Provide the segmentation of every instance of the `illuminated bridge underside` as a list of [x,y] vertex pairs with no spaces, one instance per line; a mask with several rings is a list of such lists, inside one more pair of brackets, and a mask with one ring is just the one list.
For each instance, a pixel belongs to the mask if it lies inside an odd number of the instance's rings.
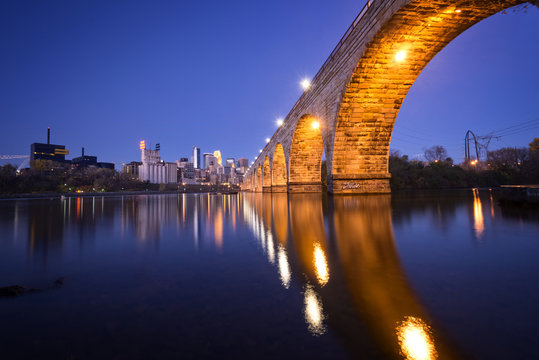
[[[388,159],[392,131],[399,110],[406,95],[418,76],[432,58],[459,34],[478,22],[500,11],[525,2],[521,0],[476,0],[472,1],[402,0],[373,0],[362,12],[354,22],[326,63],[315,77],[309,90],[305,91],[247,173],[244,184],[244,190],[257,191],[284,191],[285,187],[288,192],[321,192],[321,165],[323,150],[326,152],[328,192],[336,193],[390,193]],[[282,151],[284,151],[284,170],[287,182],[283,181]]]

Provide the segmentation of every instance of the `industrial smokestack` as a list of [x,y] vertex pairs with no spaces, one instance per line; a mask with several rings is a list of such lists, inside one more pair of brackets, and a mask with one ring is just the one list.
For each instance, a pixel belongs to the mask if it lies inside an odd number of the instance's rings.
[[47,144],[50,144],[50,127],[48,127],[47,134]]
[[82,147],[82,157],[84,157],[84,147]]

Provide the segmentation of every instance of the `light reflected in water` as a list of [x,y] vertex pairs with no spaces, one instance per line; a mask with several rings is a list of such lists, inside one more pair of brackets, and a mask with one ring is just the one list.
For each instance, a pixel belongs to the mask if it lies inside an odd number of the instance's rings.
[[214,227],[215,245],[217,249],[222,249],[223,243],[223,214],[221,209],[218,209],[216,216],[214,220]]
[[425,324],[421,319],[409,316],[397,327],[397,335],[402,354],[407,360],[428,360],[437,358],[437,354],[428,325]]
[[324,286],[329,280],[329,269],[326,258],[324,252],[321,247],[320,244],[316,244],[314,251],[314,259],[313,259],[316,272],[316,276],[320,284],[320,285]]
[[307,284],[304,296],[305,296],[304,301],[304,313],[306,322],[307,322],[309,331],[314,335],[321,335],[326,332],[326,328],[324,322],[325,317],[323,311],[322,303],[319,297],[311,285]]
[[274,264],[275,262],[275,254],[273,238],[272,234],[269,231],[267,234],[267,249],[268,259],[270,263]]
[[290,264],[289,266],[288,258],[286,253],[286,249],[281,245],[279,245],[278,248],[278,265],[281,281],[283,285],[286,289],[288,289],[290,285],[291,275]]
[[474,188],[473,190],[474,200],[474,227],[476,234],[477,238],[481,237],[484,231],[484,222],[481,202],[479,197],[479,193],[478,189]]
[[489,189],[490,207],[490,213],[493,220],[495,218],[494,201],[493,195],[492,193],[492,189]]

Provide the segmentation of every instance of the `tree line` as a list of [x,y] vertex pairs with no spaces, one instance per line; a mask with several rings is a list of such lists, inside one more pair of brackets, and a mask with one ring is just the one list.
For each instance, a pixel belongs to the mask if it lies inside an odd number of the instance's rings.
[[0,194],[42,193],[51,192],[66,193],[78,191],[89,192],[134,191],[145,190],[151,188],[151,184],[139,180],[130,176],[111,169],[92,167],[76,168],[72,168],[70,164],[64,164],[48,160],[37,160],[32,162],[30,168],[23,169],[19,171],[11,165],[0,166]]
[[[410,160],[407,155],[402,155],[397,151],[391,151],[389,158],[390,183],[392,190],[485,187],[493,187],[509,184],[539,184],[539,138],[535,138],[528,147],[516,148],[506,147],[488,152],[486,161],[466,163],[456,165],[448,155],[445,147],[437,145],[426,150],[424,154],[426,161]],[[128,174],[121,173],[116,170],[92,167],[73,168],[68,164],[57,163],[49,160],[35,160],[29,168],[19,171],[11,165],[0,166],[0,194],[42,193],[47,192],[67,193],[76,191],[93,192],[138,191],[162,189],[159,185],[140,181]],[[323,161],[322,168],[322,183],[326,185],[326,167]]]
[[397,151],[391,151],[389,158],[389,170],[391,174],[391,186],[392,190],[419,189],[462,188],[477,187],[493,187],[505,185],[539,184],[539,138],[535,138],[527,147],[518,148],[506,147],[487,152],[486,161],[480,162],[476,161],[455,165],[443,146],[434,146],[426,150],[424,154],[426,161],[410,160],[407,155],[402,155]]

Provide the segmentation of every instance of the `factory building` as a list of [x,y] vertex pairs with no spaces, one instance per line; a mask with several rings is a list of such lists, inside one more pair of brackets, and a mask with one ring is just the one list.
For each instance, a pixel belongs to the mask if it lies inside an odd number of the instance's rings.
[[65,155],[69,155],[69,150],[65,149],[65,145],[50,144],[50,126],[47,130],[47,143],[32,143],[30,151],[30,161],[41,160],[50,160],[62,163],[66,163]]
[[141,155],[141,160],[142,164],[138,167],[139,179],[142,181],[147,181],[151,183],[162,184],[173,184],[177,183],[177,171],[178,167],[176,163],[165,163],[160,156],[160,147],[157,143],[155,150],[146,149],[145,142],[141,141],[140,145]]

